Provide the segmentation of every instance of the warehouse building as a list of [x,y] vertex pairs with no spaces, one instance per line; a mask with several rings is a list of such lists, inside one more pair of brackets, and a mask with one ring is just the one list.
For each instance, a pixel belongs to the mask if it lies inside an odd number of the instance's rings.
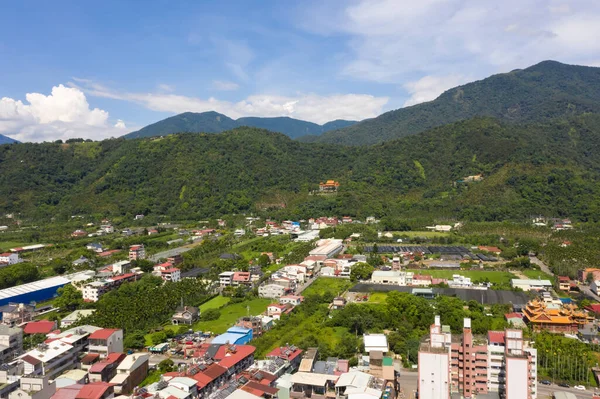
[[33,302],[41,302],[53,298],[57,293],[58,289],[74,281],[79,281],[87,279],[93,276],[94,272],[90,271],[85,271],[68,275],[54,277],[0,290],[0,307],[9,303],[23,303],[27,304]]

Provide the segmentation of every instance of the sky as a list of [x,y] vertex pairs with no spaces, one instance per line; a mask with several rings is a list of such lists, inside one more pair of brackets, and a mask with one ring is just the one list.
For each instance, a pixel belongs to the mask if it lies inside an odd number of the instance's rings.
[[234,118],[245,116],[288,116],[321,124],[336,119],[360,120],[377,116],[383,112],[435,99],[442,92],[455,86],[550,59],[571,64],[600,66],[600,0],[319,0],[204,1],[169,0],[124,1],[120,0],[86,1],[34,0],[12,3],[0,11],[0,133],[21,141],[50,141],[75,137],[99,139],[119,136],[180,112],[216,111]]

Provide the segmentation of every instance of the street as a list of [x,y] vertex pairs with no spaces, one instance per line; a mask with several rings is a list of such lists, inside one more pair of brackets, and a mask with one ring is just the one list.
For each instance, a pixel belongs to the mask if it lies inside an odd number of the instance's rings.
[[197,242],[197,243],[185,245],[185,246],[175,248],[157,253],[149,257],[148,259],[154,262],[158,262],[157,261],[162,258],[165,259],[169,257],[181,254],[190,250],[194,248],[195,246],[200,244],[200,242]]
[[538,382],[538,399],[548,399],[552,398],[552,393],[560,391],[573,393],[578,399],[591,399],[593,395],[593,391],[589,390],[583,391],[577,390],[573,388],[567,388],[559,387],[556,385],[543,385]]
[[548,274],[552,276],[554,275],[553,273],[548,266],[536,257],[535,256],[531,256],[530,259],[531,263],[532,263],[540,267],[541,271]]

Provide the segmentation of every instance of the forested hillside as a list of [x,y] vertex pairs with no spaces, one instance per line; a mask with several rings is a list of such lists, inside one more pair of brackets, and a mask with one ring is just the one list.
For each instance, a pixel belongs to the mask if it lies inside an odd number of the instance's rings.
[[[252,128],[240,128],[221,134],[180,134],[161,138],[132,140],[116,139],[99,142],[60,144],[51,143],[0,145],[0,185],[3,189],[0,205],[1,212],[21,212],[23,216],[65,218],[77,213],[132,216],[137,213],[164,215],[174,219],[202,218],[233,213],[259,212],[278,217],[300,218],[320,215],[440,217],[444,216],[475,220],[519,219],[534,214],[571,217],[577,220],[597,220],[600,216],[600,115],[586,115],[545,124],[515,125],[489,118],[478,118],[440,127],[424,133],[368,147],[353,147],[300,143],[280,134]],[[325,179],[337,179],[341,185],[337,195],[322,196],[309,194]],[[484,174],[482,182],[459,183],[465,176]]]
[[133,138],[154,137],[183,132],[198,133],[217,133],[243,126],[255,127],[281,133],[293,138],[309,135],[320,135],[325,132],[353,125],[354,121],[337,120],[329,122],[323,125],[287,117],[245,117],[234,120],[225,115],[211,111],[200,113],[188,112],[173,116],[144,127],[138,131],[127,134],[124,138]]
[[352,126],[326,133],[319,137],[307,137],[300,140],[353,145],[372,144],[411,135],[442,125],[479,116],[490,116],[506,121],[523,123],[542,122],[587,112],[600,112],[600,68],[587,67],[562,64],[554,61],[545,61],[529,68],[496,75],[471,83],[448,90],[433,101],[384,113],[378,117],[360,122]]

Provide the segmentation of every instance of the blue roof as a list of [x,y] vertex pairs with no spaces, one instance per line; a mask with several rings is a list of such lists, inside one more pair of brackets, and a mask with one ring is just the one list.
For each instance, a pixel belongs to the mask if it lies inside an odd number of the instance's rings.
[[227,331],[229,333],[246,334],[252,331],[252,329],[242,327],[238,326],[232,326],[234,327],[230,327]]
[[249,336],[236,333],[225,333],[215,337],[211,342],[211,344],[227,344],[225,343],[234,344],[244,344],[250,341],[250,337]]
[[568,304],[573,302],[572,298],[559,298],[562,303],[564,303]]

